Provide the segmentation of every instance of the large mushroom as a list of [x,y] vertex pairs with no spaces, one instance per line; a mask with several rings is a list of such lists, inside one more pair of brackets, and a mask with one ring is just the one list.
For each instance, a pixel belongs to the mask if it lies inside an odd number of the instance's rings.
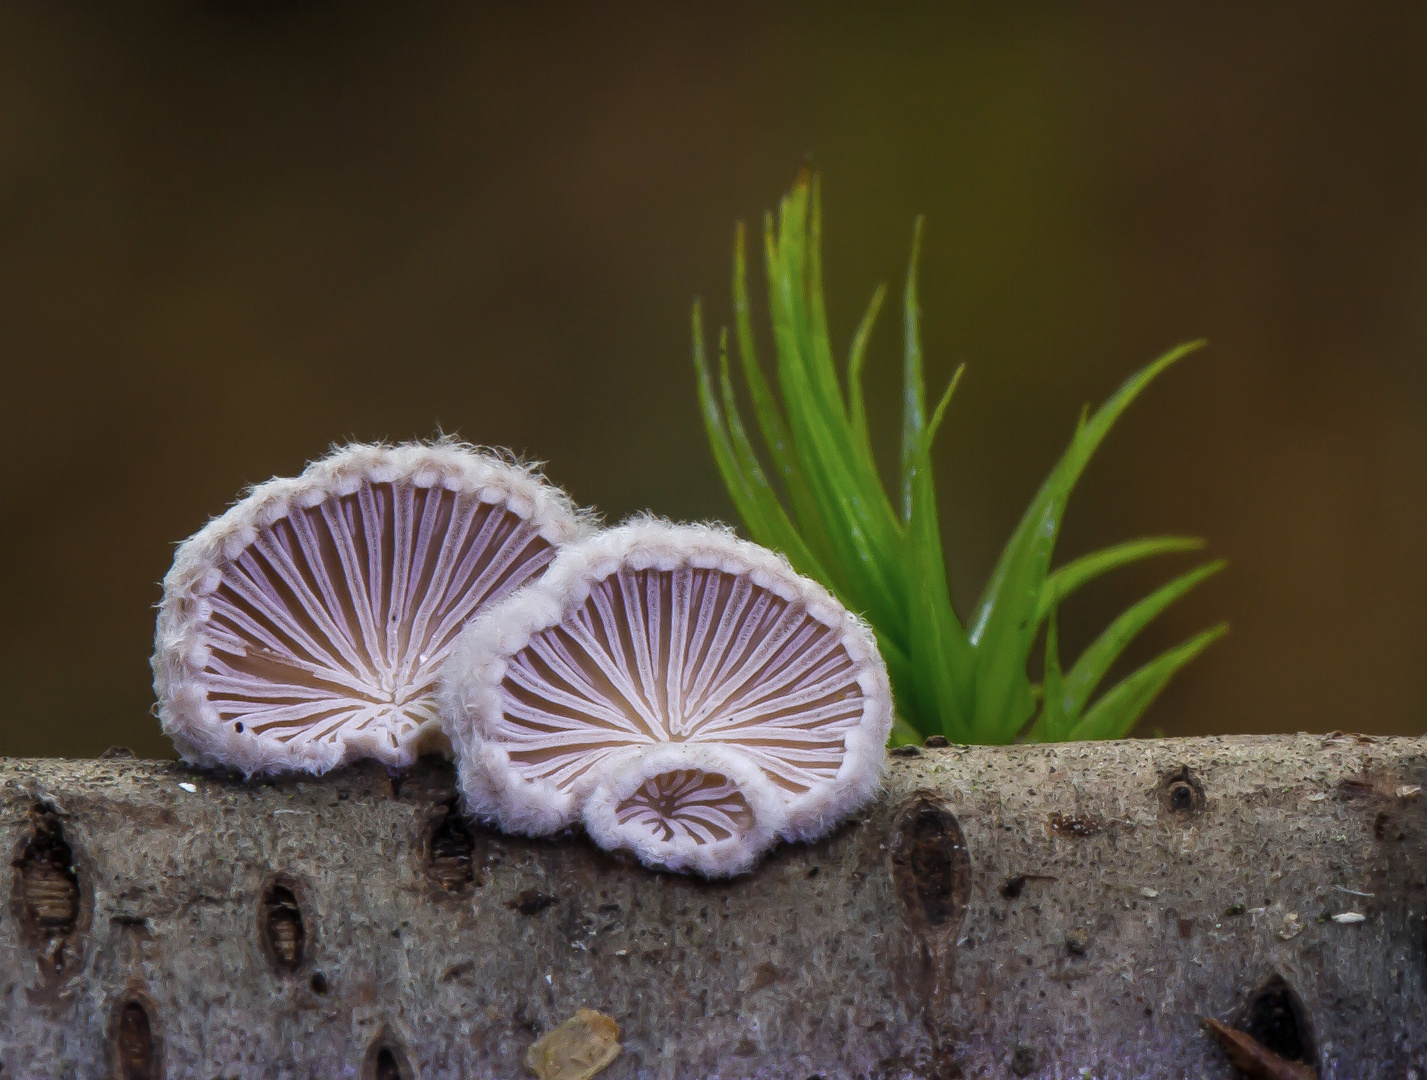
[[370,757],[393,767],[408,766],[423,749],[444,743],[434,696],[440,666],[468,619],[545,571],[559,547],[586,533],[587,523],[562,493],[542,482],[535,470],[449,440],[432,444],[350,445],[311,465],[300,477],[264,483],[178,547],[159,610],[153,666],[160,721],[185,759],[200,764],[233,766],[249,774],[294,770],[321,772],[355,758]]
[[442,677],[443,709],[467,808],[510,831],[542,835],[579,821],[601,846],[629,849],[648,865],[717,876],[743,872],[775,839],[820,837],[873,796],[879,785],[893,712],[886,672],[869,629],[817,584],[797,575],[783,558],[716,528],[642,519],[563,548],[543,577],[469,624],[448,659]]

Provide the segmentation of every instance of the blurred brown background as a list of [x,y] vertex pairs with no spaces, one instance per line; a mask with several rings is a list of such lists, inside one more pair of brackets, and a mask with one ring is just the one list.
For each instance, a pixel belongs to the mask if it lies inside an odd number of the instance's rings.
[[[731,228],[771,207],[806,158],[824,173],[830,312],[844,343],[877,280],[900,284],[913,215],[928,215],[923,287],[930,381],[939,388],[957,361],[970,364],[937,458],[955,588],[967,607],[1021,510],[1068,437],[1077,412],[1167,345],[1204,334],[1212,345],[1153,386],[1105,446],[1072,503],[1060,558],[1137,533],[1200,532],[1232,568],[1153,626],[1139,658],[1225,616],[1234,630],[1172,685],[1145,722],[1170,734],[1294,730],[1424,731],[1424,532],[1427,509],[1427,6],[1291,3],[931,5],[892,14],[730,3],[483,8],[468,4],[0,5],[0,415],[6,440],[0,573],[0,754],[92,754],[115,742],[152,756],[171,752],[149,713],[152,611],[173,547],[251,482],[296,471],[336,439],[427,436],[439,428],[546,460],[551,477],[614,519],[644,506],[680,518],[731,516],[697,417],[688,350],[688,303],[702,293],[715,322],[726,319]],[[1163,561],[1104,580],[1062,616],[1071,649],[1184,562]],[[894,445],[899,329],[894,316],[876,338],[870,392],[889,456]]]

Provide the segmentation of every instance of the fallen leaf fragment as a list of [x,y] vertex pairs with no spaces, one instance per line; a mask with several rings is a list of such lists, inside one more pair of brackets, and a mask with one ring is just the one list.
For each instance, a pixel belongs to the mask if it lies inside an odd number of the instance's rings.
[[1422,792],[1422,785],[1402,785],[1396,789],[1396,794],[1399,798],[1404,799],[1414,798]]
[[1318,1080],[1317,1071],[1310,1066],[1286,1060],[1265,1047],[1248,1034],[1206,1017],[1200,1017],[1201,1023],[1213,1034],[1232,1064],[1251,1080]]
[[587,1080],[603,1070],[618,1057],[622,1049],[618,1042],[619,1028],[613,1018],[594,1010],[580,1008],[575,1015],[536,1041],[527,1052],[525,1063],[528,1069],[540,1080]]
[[1282,928],[1278,933],[1279,939],[1287,941],[1298,935],[1305,927],[1297,913],[1290,913],[1284,916]]

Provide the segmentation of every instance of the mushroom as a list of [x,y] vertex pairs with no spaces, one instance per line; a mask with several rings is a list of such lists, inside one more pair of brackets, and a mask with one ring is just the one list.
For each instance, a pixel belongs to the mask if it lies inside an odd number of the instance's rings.
[[784,820],[777,792],[765,774],[752,762],[713,744],[678,743],[652,747],[632,754],[612,756],[584,803],[582,817],[587,834],[602,848],[631,850],[644,864],[676,871],[696,871],[712,877],[730,875],[749,870],[761,853],[777,839],[778,824]]
[[161,724],[186,761],[233,766],[248,774],[296,770],[320,772],[362,756],[399,768],[444,742],[434,695],[439,668],[468,619],[545,571],[559,547],[588,532],[587,519],[531,468],[444,438],[435,444],[351,445],[309,466],[300,477],[259,484],[234,506],[179,546],[163,587],[152,663]]
[[870,630],[817,584],[796,574],[782,557],[739,539],[721,527],[680,525],[645,517],[563,548],[543,577],[476,619],[464,630],[443,671],[441,692],[446,729],[459,761],[460,784],[467,809],[513,832],[544,835],[581,820],[597,844],[631,850],[647,865],[719,876],[745,871],[777,838],[818,838],[871,798],[879,786],[893,713],[886,672]]

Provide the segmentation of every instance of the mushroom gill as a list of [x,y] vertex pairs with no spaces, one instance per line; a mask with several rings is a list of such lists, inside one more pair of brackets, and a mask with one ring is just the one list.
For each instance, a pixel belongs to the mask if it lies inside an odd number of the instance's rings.
[[648,866],[683,872],[695,871],[711,877],[732,875],[749,869],[765,848],[775,840],[783,815],[776,791],[758,768],[725,747],[672,744],[610,759],[584,803],[581,816],[587,833],[603,848],[629,850]]
[[633,845],[647,863],[710,873],[737,873],[777,836],[819,836],[870,797],[878,785],[892,712],[885,671],[869,631],[819,586],[795,574],[782,558],[716,528],[640,520],[564,548],[544,577],[466,629],[443,672],[446,728],[460,759],[466,806],[512,830],[539,834],[563,827],[581,815],[597,842],[624,840],[639,834],[682,849],[717,843],[751,854],[750,858],[660,857]]
[[161,722],[183,756],[193,762],[234,766],[248,773],[296,769],[319,772],[356,757],[372,757],[394,767],[408,764],[440,734],[434,695],[439,668],[468,619],[545,571],[559,546],[584,532],[582,521],[561,493],[543,484],[534,472],[449,441],[431,445],[349,446],[310,466],[300,477],[266,482],[179,547],[164,587],[153,663]]

